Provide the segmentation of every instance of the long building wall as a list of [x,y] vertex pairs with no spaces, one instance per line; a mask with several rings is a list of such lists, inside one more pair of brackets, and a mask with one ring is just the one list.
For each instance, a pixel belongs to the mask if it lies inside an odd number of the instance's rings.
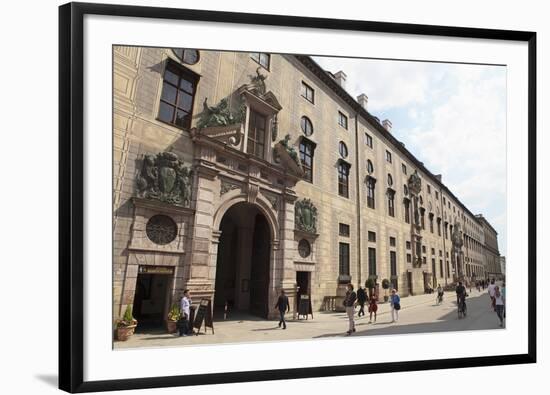
[[[183,66],[200,76],[193,102],[192,128],[196,126],[205,102],[212,106],[233,95],[241,86],[248,84],[257,71],[266,76],[266,88],[276,97],[282,108],[277,115],[278,140],[288,134],[290,145],[297,147],[304,136],[300,126],[301,118],[306,115],[313,124],[313,134],[307,138],[315,144],[312,182],[301,180],[291,186],[298,200],[309,198],[317,209],[317,235],[313,241],[314,258],[301,259],[297,249],[300,237],[288,235],[294,228],[293,205],[290,199],[273,211],[273,215],[281,225],[280,232],[276,237],[281,243],[273,262],[281,263],[280,285],[293,278],[292,267],[311,272],[311,293],[314,309],[321,308],[326,298],[342,294],[343,288],[339,268],[339,243],[350,244],[350,281],[356,285],[364,285],[366,279],[375,274],[378,280],[391,279],[390,252],[395,251],[397,267],[394,283],[402,295],[408,295],[412,280],[414,292],[423,292],[425,278],[409,279],[407,272],[413,272],[414,244],[409,245],[415,220],[411,202],[408,224],[405,220],[404,199],[411,199],[404,189],[415,170],[422,180],[418,208],[423,214],[421,266],[415,272],[424,273],[431,286],[452,283],[458,274],[452,248],[452,226],[461,225],[465,276],[483,278],[487,266],[482,227],[472,213],[432,174],[394,139],[389,131],[376,124],[338,89],[327,85],[327,76],[312,71],[312,65],[295,56],[271,55],[269,71],[260,67],[248,53],[201,51],[198,64]],[[197,289],[212,293],[212,279],[215,275],[215,247],[210,243],[215,232],[214,215],[225,200],[219,177],[236,177],[237,171],[226,171],[220,163],[220,154],[212,153],[208,163],[216,163],[207,179],[203,170],[194,173],[190,207],[174,214],[181,229],[177,242],[162,249],[149,244],[143,235],[144,222],[155,208],[134,201],[136,194],[135,181],[146,155],[170,150],[187,164],[205,164],[205,150],[195,143],[190,129],[179,128],[157,119],[166,62],[180,63],[171,49],[116,47],[114,51],[114,243],[114,311],[117,316],[134,300],[138,265],[174,266],[174,280],[171,286],[172,298],[177,298],[182,289],[197,280]],[[338,194],[338,164],[342,159],[350,165],[348,198]],[[366,181],[369,176],[375,178],[375,208],[368,207]],[[309,102],[301,94],[303,81],[315,91],[314,103]],[[395,216],[388,215],[388,187],[394,191]],[[375,249],[376,274],[369,270],[369,248]],[[347,129],[337,123],[339,111],[347,117]],[[342,158],[339,152],[340,141],[347,145],[348,157]],[[339,224],[349,225],[349,235],[339,235]],[[375,171],[368,173],[367,160],[372,162]],[[273,179],[272,195],[278,197],[276,183]],[[367,133],[372,140],[372,148],[367,143]],[[393,179],[392,185],[388,185],[388,174]],[[395,238],[395,245],[390,245],[390,238]],[[391,164],[387,159],[387,152],[391,154]],[[274,161],[269,155],[265,161]]]

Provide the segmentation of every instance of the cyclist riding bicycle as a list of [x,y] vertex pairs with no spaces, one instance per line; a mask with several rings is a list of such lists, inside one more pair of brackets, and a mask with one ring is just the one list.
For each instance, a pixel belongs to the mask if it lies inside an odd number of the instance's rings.
[[467,295],[466,290],[466,289],[462,283],[463,282],[459,282],[459,284],[456,288],[457,302],[458,308],[462,310],[463,311],[465,311],[465,299]]

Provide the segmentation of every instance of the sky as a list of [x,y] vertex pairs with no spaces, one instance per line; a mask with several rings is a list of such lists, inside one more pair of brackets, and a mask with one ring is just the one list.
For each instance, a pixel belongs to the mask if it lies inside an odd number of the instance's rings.
[[388,119],[392,122],[392,133],[399,140],[434,174],[442,174],[443,182],[466,207],[475,214],[483,214],[497,231],[500,255],[506,254],[506,66],[438,63],[365,59],[313,57],[325,69],[334,73],[342,69],[347,76],[346,89],[354,98],[364,92],[368,97],[368,111],[381,120]]

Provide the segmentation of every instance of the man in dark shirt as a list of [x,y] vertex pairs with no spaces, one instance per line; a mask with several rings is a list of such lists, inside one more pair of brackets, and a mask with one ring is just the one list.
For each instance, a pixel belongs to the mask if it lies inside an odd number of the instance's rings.
[[357,291],[357,301],[360,307],[360,309],[358,313],[358,317],[363,316],[365,315],[364,308],[365,303],[366,303],[368,298],[365,289],[359,285],[359,289]]
[[348,317],[349,323],[349,329],[347,332],[348,335],[356,331],[355,328],[354,316],[355,312],[355,304],[357,297],[356,292],[353,291],[353,286],[350,282],[347,286],[347,290],[346,295],[344,301],[344,306]]
[[285,314],[287,312],[290,310],[289,301],[287,296],[286,295],[284,290],[281,290],[281,292],[275,307],[279,311],[280,315],[280,320],[278,325],[280,328],[282,324],[283,325],[283,329],[286,329]]
[[460,307],[461,301],[463,301],[466,296],[466,289],[462,283],[463,282],[459,282],[458,286],[456,288],[457,301],[457,305],[459,305]]

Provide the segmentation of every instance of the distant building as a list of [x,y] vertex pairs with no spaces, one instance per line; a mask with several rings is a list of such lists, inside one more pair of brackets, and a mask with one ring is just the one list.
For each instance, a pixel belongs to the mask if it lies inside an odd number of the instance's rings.
[[365,285],[366,279],[389,280],[401,295],[422,294],[430,287],[448,284],[460,279],[484,278],[494,263],[487,247],[498,257],[496,234],[485,220],[481,221],[444,185],[441,175],[433,175],[392,133],[392,121],[376,119],[368,110],[368,96],[350,97],[345,88],[345,72],[329,73],[308,56],[118,46],[114,48],[114,168],[114,249],[113,286],[115,319],[131,304],[139,322],[162,323],[172,303],[178,302],[184,289],[190,289],[194,302],[210,297],[217,312],[227,306],[263,317],[271,317],[278,293],[284,288],[294,309],[302,295],[309,295],[314,310],[339,308],[346,284]]
[[475,217],[482,226],[483,242],[483,247],[484,261],[487,274],[489,276],[501,277],[502,273],[500,255],[498,245],[497,232],[486,219],[480,214]]
[[505,277],[506,273],[506,257],[504,256],[500,256],[500,264],[501,272]]

